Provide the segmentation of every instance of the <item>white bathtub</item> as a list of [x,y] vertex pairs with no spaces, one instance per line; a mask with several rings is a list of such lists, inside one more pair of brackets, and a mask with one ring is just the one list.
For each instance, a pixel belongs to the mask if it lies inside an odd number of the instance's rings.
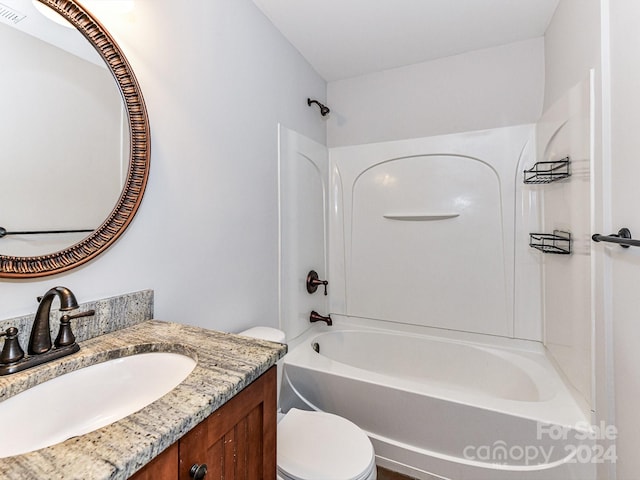
[[[598,460],[588,437],[591,428],[589,422],[541,348],[530,347],[520,350],[494,345],[423,335],[352,326],[338,317],[332,327],[316,326],[299,339],[285,358],[280,407],[285,411],[294,407],[331,412],[352,420],[367,432],[372,440],[380,465],[421,478],[431,478],[435,475],[456,480],[535,480],[595,479],[593,462]],[[319,344],[320,354],[314,351],[312,344]]]

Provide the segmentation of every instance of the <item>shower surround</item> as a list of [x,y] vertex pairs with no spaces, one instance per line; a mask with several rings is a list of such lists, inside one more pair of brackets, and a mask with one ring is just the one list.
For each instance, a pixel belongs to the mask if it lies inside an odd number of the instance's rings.
[[541,341],[540,270],[539,255],[527,248],[529,225],[538,223],[536,196],[527,194],[522,184],[522,169],[535,158],[535,125],[527,125],[490,130],[331,149],[331,199],[336,203],[330,207],[329,281],[332,286],[331,311],[349,316]]
[[[593,478],[593,466],[576,461],[576,451],[593,448],[587,437],[591,422],[589,402],[568,382],[544,345],[543,313],[544,263],[541,253],[528,247],[529,233],[545,226],[542,191],[522,184],[522,172],[537,160],[536,124],[331,149],[326,164],[319,147],[281,127],[280,189],[282,246],[281,293],[281,324],[288,334],[291,353],[285,360],[281,406],[323,410],[348,417],[371,435],[380,465],[420,478],[485,479],[536,479]],[[324,297],[301,290],[307,269],[319,266],[321,276],[329,280],[328,307]],[[308,327],[308,307],[333,314],[334,327]],[[514,458],[517,448],[548,452],[551,446],[552,456],[533,459]],[[471,459],[467,447],[492,448],[497,457]],[[311,236],[295,228],[323,216],[325,233],[316,226]],[[566,432],[562,439],[544,438],[545,427]],[[309,263],[310,250],[314,251],[316,266]]]

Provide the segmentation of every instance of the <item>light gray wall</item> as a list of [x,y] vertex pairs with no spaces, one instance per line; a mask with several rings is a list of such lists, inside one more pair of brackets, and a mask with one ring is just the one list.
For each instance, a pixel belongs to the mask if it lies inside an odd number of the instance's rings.
[[[638,50],[640,35],[638,24],[640,17],[640,3],[636,0],[610,0],[611,16],[611,56],[611,230],[616,231],[623,226],[629,228],[634,238],[640,236],[640,216],[638,210],[640,195],[638,180],[640,176],[640,164],[638,160],[640,149],[640,97],[638,91],[640,84],[640,57]],[[640,471],[640,457],[637,450],[640,445],[640,412],[637,405],[640,394],[640,323],[638,319],[640,308],[640,248],[623,249],[613,247],[608,254],[612,266],[613,344],[615,372],[615,403],[616,425],[618,429],[617,450],[618,455],[617,480],[632,480],[637,478]]]
[[544,43],[542,37],[482,50],[328,83],[328,100],[332,113],[328,125],[328,143],[330,147],[362,144],[502,127],[536,122],[541,115],[544,85]]
[[35,297],[53,285],[67,285],[83,301],[144,289],[155,289],[156,318],[226,330],[238,330],[253,324],[278,325],[278,282],[277,125],[279,121],[324,144],[326,125],[316,110],[305,105],[307,96],[325,100],[326,84],[291,45],[274,28],[250,0],[200,0],[178,3],[167,0],[136,0],[134,12],[122,19],[102,19],[127,55],[140,83],[149,111],[152,133],[151,169],[147,191],[138,214],[124,235],[106,252],[88,264],[65,274],[33,280],[0,280],[0,319],[36,311]]

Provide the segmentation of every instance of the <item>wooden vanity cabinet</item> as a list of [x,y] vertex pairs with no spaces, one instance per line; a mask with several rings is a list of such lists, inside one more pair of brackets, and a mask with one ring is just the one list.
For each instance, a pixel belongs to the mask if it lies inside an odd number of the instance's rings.
[[207,472],[205,476],[199,477],[205,480],[276,480],[276,367],[273,367],[204,420],[177,442],[130,478],[134,480],[193,480],[192,468],[205,464]]
[[179,442],[176,442],[161,454],[155,458],[132,476],[131,475],[130,480],[154,480],[158,479],[163,480],[176,479],[178,474],[179,452],[178,450]]

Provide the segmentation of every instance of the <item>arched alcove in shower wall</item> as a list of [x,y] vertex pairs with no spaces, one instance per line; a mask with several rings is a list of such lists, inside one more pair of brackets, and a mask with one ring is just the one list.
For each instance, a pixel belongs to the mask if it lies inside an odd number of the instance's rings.
[[[528,240],[520,231],[516,240],[516,199],[520,200],[516,171],[522,157],[533,157],[533,124],[483,131],[331,149],[332,187],[331,254],[332,312],[370,319],[510,337],[521,336],[520,332],[533,332],[528,338],[539,340],[540,330],[539,312],[514,316],[515,242]],[[539,277],[529,279],[533,289],[538,288]],[[527,288],[526,279],[522,279],[518,288]]]
[[468,331],[477,331],[500,335],[512,335],[507,311],[503,219],[500,181],[495,170],[480,159],[453,155],[436,155],[430,154],[390,159],[369,168],[357,177],[352,188],[350,260],[347,274],[348,312],[354,316]]

